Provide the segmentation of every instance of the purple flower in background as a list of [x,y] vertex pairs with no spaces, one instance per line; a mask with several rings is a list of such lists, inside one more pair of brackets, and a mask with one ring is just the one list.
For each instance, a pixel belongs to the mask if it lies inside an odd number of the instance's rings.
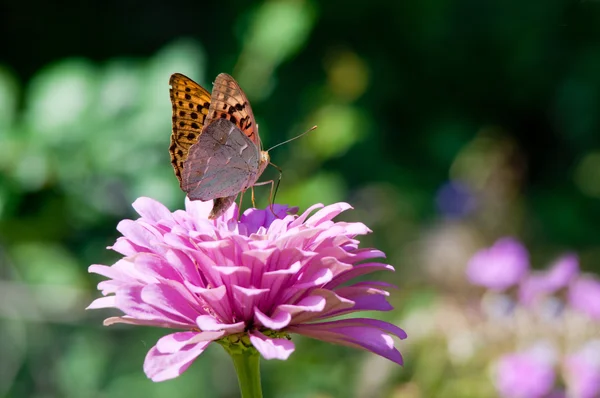
[[600,320],[600,281],[596,278],[592,276],[581,276],[571,284],[568,294],[568,299],[571,306],[587,315],[593,319]]
[[529,257],[526,249],[518,240],[511,238],[502,238],[495,243],[492,247],[478,251],[469,261],[466,272],[469,280],[472,284],[485,287],[494,290],[501,291],[515,285],[525,276],[529,269]]
[[440,187],[436,195],[436,201],[439,211],[443,214],[449,217],[462,217],[471,213],[476,208],[476,197],[466,184],[464,184],[459,181],[449,181]]
[[149,198],[141,198],[132,204],[141,217],[135,221],[123,220],[117,229],[123,234],[111,248],[125,256],[112,266],[92,265],[89,271],[110,278],[97,286],[106,297],[95,300],[88,308],[117,308],[126,315],[106,319],[104,324],[125,323],[185,330],[162,337],[148,353],[144,365],[147,376],[156,382],[178,377],[214,341],[252,346],[266,359],[287,359],[295,347],[287,333],[296,333],[324,341],[370,351],[399,364],[403,362],[391,336],[407,338],[403,330],[392,324],[369,318],[329,319],[358,311],[371,310],[386,311],[392,309],[387,300],[389,284],[365,281],[350,283],[352,279],[380,270],[393,270],[392,266],[376,261],[385,255],[379,250],[358,248],[359,241],[354,237],[371,232],[363,223],[332,222],[333,218],[351,207],[343,202],[329,206],[315,205],[298,217],[286,206],[274,205],[276,217],[268,210],[249,209],[237,220],[235,206],[217,220],[209,220],[210,202],[186,201],[186,210],[171,212],[161,204]]
[[558,291],[567,287],[579,274],[579,262],[576,254],[570,253],[562,256],[554,262],[549,270],[531,274],[521,283],[519,295],[521,303],[525,305],[531,305],[545,296],[554,294]]
[[550,393],[546,396],[543,398],[567,398],[567,397],[564,391],[556,390]]
[[497,363],[496,380],[496,387],[501,397],[508,398],[539,398],[546,397],[553,390],[555,379],[555,374],[552,361],[545,355],[540,355],[539,350],[534,349],[526,352],[509,354],[502,357]]
[[570,397],[585,398],[596,398],[600,396],[600,340],[590,342],[582,349],[578,352],[569,356],[565,360],[564,369],[565,379]]

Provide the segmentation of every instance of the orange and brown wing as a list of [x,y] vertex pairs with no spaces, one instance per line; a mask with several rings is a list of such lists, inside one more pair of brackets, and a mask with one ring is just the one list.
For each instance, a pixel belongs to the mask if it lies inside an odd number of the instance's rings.
[[187,157],[190,146],[197,142],[200,135],[205,124],[211,101],[211,97],[208,91],[196,83],[191,79],[179,73],[174,73],[170,78],[169,83],[171,87],[170,92],[170,96],[172,104],[172,126],[171,143],[169,148],[172,164],[177,177],[181,184],[181,173],[183,169],[183,165]]
[[258,134],[258,130],[249,101],[237,82],[229,74],[221,73],[217,77],[214,83],[212,92],[210,105],[207,118],[207,125],[220,118],[224,118],[229,120],[238,126],[242,132],[254,142],[260,151],[260,140]]

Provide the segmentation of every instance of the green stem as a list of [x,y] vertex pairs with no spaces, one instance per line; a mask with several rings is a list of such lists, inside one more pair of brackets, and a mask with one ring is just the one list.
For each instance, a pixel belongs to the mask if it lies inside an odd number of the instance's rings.
[[259,353],[254,349],[246,349],[241,352],[233,353],[229,352],[233,360],[238,379],[242,398],[262,398],[262,394],[259,363],[260,357]]

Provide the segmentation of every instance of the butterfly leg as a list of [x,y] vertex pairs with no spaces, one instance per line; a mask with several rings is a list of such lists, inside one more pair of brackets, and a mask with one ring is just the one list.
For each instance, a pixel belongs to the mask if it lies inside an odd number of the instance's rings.
[[271,185],[269,199],[269,207],[271,211],[275,214],[273,208],[273,200],[272,202],[273,194],[273,189],[275,185],[275,182],[272,180],[267,180],[269,181],[265,181],[258,183],[254,184],[254,186],[260,186],[269,184]]
[[278,170],[279,174],[276,186],[275,187],[275,191],[273,194],[273,181],[271,180],[272,185],[271,186],[271,193],[270,198],[272,198],[271,205],[271,209],[273,212],[272,205],[275,201],[275,199],[282,177],[282,169],[276,165],[270,162],[269,163],[269,164]]
[[[276,193],[277,193],[282,176],[282,170],[276,165],[270,162],[269,163],[270,165],[276,168],[279,172],[279,176],[276,184],[273,180],[266,181],[254,184],[254,186],[264,185],[269,184],[271,184],[271,188],[269,198],[269,205],[271,212],[275,215],[273,208],[273,206],[275,199]],[[274,193],[273,191],[274,188]]]
[[245,190],[242,190],[240,193],[240,199],[237,211],[236,220],[237,221],[239,221],[240,218],[243,201],[243,197],[245,192]]

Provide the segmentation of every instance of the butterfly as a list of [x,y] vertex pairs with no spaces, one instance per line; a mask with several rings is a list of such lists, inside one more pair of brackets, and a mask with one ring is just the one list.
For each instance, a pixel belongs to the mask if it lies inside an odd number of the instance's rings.
[[170,148],[171,162],[182,189],[191,200],[214,201],[209,218],[214,219],[224,213],[234,202],[238,194],[253,186],[269,163],[268,151],[262,151],[257,125],[247,98],[237,82],[229,74],[221,73],[216,77],[211,94],[205,89],[191,79],[176,72],[170,78],[170,96],[172,104],[172,131]]

